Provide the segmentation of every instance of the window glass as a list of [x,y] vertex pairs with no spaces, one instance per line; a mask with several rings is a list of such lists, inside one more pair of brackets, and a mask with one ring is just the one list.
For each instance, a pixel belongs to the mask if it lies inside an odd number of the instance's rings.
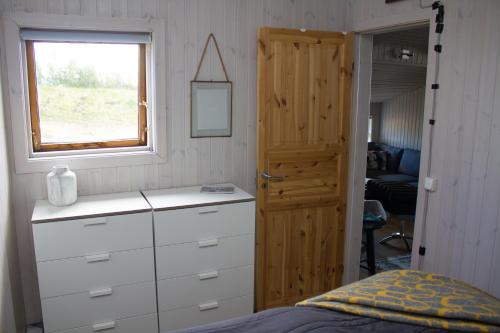
[[371,142],[373,137],[373,116],[371,115],[369,115],[368,124],[368,142]]
[[74,143],[95,142],[130,139],[139,139],[139,51],[139,44],[76,43],[72,42],[33,42],[36,70],[36,77],[41,144],[50,143]]

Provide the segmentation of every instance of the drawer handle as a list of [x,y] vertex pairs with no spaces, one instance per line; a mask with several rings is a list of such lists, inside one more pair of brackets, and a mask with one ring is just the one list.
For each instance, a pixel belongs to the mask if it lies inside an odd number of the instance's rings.
[[218,207],[216,206],[209,206],[207,207],[202,207],[198,209],[198,213],[201,214],[214,213],[218,212]]
[[101,253],[103,254],[89,255],[85,257],[87,262],[87,263],[100,262],[105,261],[109,261],[110,259],[110,254],[108,253]]
[[215,270],[213,271],[201,273],[198,274],[200,280],[203,280],[217,278],[218,276],[218,271]]
[[91,298],[104,296],[111,295],[112,293],[112,288],[110,287],[108,288],[106,288],[94,290],[89,291],[89,295]]
[[106,224],[107,222],[106,218],[97,218],[89,220],[88,220],[84,222],[84,226],[93,226]]
[[201,311],[205,311],[209,310],[216,309],[219,307],[219,303],[217,301],[213,301],[211,302],[210,302],[199,304],[199,310]]
[[198,244],[199,248],[211,247],[219,245],[218,244],[218,240],[219,239],[216,238],[212,239],[202,240],[198,241]]
[[110,322],[97,323],[92,326],[94,331],[100,331],[115,328],[115,321],[108,321]]

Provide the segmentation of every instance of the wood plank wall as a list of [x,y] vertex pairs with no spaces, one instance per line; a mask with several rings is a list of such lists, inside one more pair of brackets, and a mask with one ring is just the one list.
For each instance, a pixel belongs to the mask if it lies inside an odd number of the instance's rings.
[[415,91],[398,96],[390,100],[383,102],[380,114],[380,127],[378,135],[380,142],[394,146],[404,148],[409,148],[419,150],[421,149],[425,95],[425,86]]
[[[167,37],[167,100],[168,162],[164,164],[81,170],[77,170],[79,194],[83,195],[135,190],[162,188],[205,183],[229,181],[254,194],[255,160],[256,80],[256,36],[258,27],[265,26],[343,31],[346,25],[345,1],[339,0],[108,0],[1,0],[0,9],[7,11],[22,11],[35,13],[132,18],[158,17],[166,20]],[[189,82],[194,75],[203,45],[210,31],[216,34],[230,78],[233,82],[233,138],[190,139],[189,118]],[[34,263],[30,219],[34,201],[46,197],[45,173],[13,175],[14,209],[18,238],[23,290],[28,323],[38,321],[41,317]],[[201,70],[200,78],[217,77],[221,75],[213,50],[209,50],[210,59]]]
[[[500,297],[500,91],[500,2],[496,0],[473,1],[463,0],[445,1],[445,25],[442,37],[443,52],[439,78],[440,88],[438,92],[434,144],[431,156],[432,164],[430,174],[439,180],[438,190],[430,194],[429,209],[425,217],[427,222],[426,237],[427,251],[422,264],[425,270],[446,274],[469,282]],[[347,6],[353,17],[351,24],[354,30],[404,22],[410,19],[421,19],[427,11],[419,8],[419,0],[403,1],[388,5],[382,0],[350,0]],[[424,133],[428,133],[428,129],[424,127]]]

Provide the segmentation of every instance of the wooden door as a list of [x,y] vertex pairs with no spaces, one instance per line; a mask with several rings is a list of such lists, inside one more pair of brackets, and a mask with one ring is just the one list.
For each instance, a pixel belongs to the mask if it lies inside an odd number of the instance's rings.
[[257,154],[258,158],[257,183],[257,221],[256,306],[257,310],[293,304],[303,299],[332,289],[340,285],[343,271],[343,257],[349,134],[351,101],[352,57],[353,38],[351,34],[312,31],[302,32],[298,30],[260,28],[258,44],[258,105]]

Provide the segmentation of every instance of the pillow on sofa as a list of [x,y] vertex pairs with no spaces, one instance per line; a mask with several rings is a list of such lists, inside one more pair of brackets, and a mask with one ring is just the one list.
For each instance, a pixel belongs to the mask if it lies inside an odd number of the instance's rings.
[[385,144],[378,144],[381,150],[387,151],[389,154],[388,160],[387,169],[392,172],[397,172],[401,158],[403,153],[403,149]]
[[387,151],[377,151],[377,155],[378,167],[379,170],[385,171],[387,170],[389,154]]
[[377,152],[375,151],[368,151],[367,154],[367,170],[378,170]]
[[404,149],[404,151],[398,168],[398,172],[404,174],[412,176],[417,177],[419,176],[420,156],[420,151],[411,149]]

